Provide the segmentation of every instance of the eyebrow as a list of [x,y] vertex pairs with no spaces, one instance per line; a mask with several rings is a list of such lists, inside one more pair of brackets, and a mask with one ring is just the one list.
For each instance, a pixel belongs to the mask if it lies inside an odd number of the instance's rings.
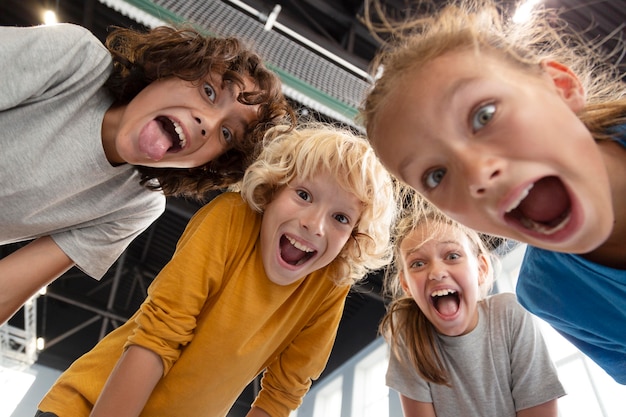
[[[436,242],[437,246],[439,246],[451,244],[455,245],[462,246],[460,242],[456,240],[448,240],[444,241],[438,241]],[[420,245],[413,247],[410,249],[404,252],[405,256],[408,256],[420,250],[425,242],[421,242]]]
[[471,76],[469,77],[462,77],[456,80],[450,85],[444,89],[443,100],[442,98],[442,103],[449,105],[452,100],[459,90],[461,90],[465,88],[469,85],[477,81],[479,77],[475,76]]

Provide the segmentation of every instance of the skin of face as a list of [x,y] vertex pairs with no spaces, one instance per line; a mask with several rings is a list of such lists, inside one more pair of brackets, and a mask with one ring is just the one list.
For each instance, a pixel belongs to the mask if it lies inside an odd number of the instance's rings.
[[[105,115],[102,130],[103,146],[109,162],[114,165],[126,163],[153,167],[190,168],[203,165],[222,154],[243,136],[246,126],[257,119],[258,105],[246,105],[237,101],[237,96],[241,90],[237,85],[231,82],[222,83],[222,77],[215,75],[196,83],[185,81],[177,77],[169,77],[155,81],[147,86],[127,104],[110,108]],[[253,79],[244,76],[244,90],[249,91],[254,89]]]
[[271,281],[279,285],[289,285],[311,273],[330,264],[338,255],[348,240],[362,213],[361,201],[353,194],[343,189],[329,173],[322,173],[312,178],[304,179],[296,177],[288,184],[276,191],[271,202],[265,208],[262,221],[260,242],[265,272]]
[[[584,93],[577,77],[566,66],[547,60],[536,74],[523,70],[488,54],[460,51],[442,55],[415,71],[405,74],[388,96],[370,135],[374,147],[385,166],[403,181],[414,188],[455,220],[479,231],[512,238],[538,247],[561,252],[586,253],[600,246],[612,232],[614,216],[609,178],[601,150],[577,115],[584,105]],[[518,206],[527,208],[534,218],[548,218],[548,210],[559,210],[560,217],[552,217],[542,231],[512,216]],[[543,190],[542,198],[524,198],[531,192],[536,196]]]
[[[433,233],[424,225],[419,225],[407,235],[400,245],[401,259],[400,279],[402,287],[406,293],[412,297],[418,306],[439,333],[449,336],[459,336],[471,332],[478,323],[477,303],[480,298],[479,284],[483,282],[488,266],[485,257],[476,255],[467,236],[458,229],[445,225]],[[442,302],[432,295],[443,292],[452,292],[456,293],[445,298],[458,301],[458,309],[445,310],[441,308]],[[441,311],[435,307],[439,306]]]

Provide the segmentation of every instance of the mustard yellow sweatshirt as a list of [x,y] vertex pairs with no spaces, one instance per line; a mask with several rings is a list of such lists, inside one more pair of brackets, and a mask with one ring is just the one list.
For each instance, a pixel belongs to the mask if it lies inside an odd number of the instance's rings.
[[224,193],[198,211],[190,222],[178,243],[174,256],[150,285],[146,300],[130,320],[107,336],[63,373],[40,403],[39,410],[54,412],[61,417],[88,416],[111,371],[126,347],[138,345],[151,350],[162,358],[165,374],[152,392],[141,416],[225,416],[246,385],[265,369],[261,390],[254,404],[274,417],[286,416],[300,404],[312,381],[320,376],[328,360],[349,287],[339,287],[332,283],[332,264],[288,286],[275,285],[265,276],[259,244],[259,235],[262,216],[250,209],[237,193]]

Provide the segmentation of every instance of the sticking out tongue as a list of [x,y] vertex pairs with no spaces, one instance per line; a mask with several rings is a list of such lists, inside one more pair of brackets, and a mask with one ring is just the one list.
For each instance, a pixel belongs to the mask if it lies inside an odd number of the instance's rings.
[[443,296],[439,296],[435,297],[434,302],[435,307],[440,314],[444,316],[449,316],[453,315],[458,311],[459,307],[459,298],[457,293],[454,293]]
[[284,261],[292,265],[296,265],[306,257],[311,256],[306,252],[301,250],[293,246],[284,235],[281,239],[280,246],[281,256]]
[[161,160],[165,154],[173,145],[173,140],[170,133],[164,129],[163,125],[159,120],[155,119],[146,124],[140,133],[138,141],[139,150],[155,161]]
[[528,195],[515,210],[521,215],[538,223],[542,223],[550,226],[554,223],[558,224],[569,211],[570,203],[569,197],[562,182],[556,177],[552,176],[543,178],[534,184]]

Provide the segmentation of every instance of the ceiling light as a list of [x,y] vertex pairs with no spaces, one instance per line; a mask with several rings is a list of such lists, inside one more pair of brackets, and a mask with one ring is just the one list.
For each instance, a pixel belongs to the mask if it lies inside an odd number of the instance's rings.
[[53,25],[58,23],[57,17],[55,12],[51,10],[46,10],[43,14],[43,21],[45,25]]

